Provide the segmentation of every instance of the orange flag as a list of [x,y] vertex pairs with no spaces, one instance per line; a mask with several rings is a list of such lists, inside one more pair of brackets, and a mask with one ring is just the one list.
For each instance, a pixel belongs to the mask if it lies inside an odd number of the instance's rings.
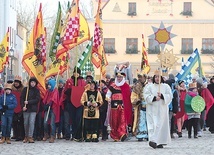
[[104,48],[103,46],[102,55],[101,64],[100,69],[101,75],[101,79],[104,78],[105,78],[106,74],[106,67],[108,64],[108,63],[104,49]]
[[45,91],[46,89],[45,84],[45,80],[46,60],[46,32],[43,23],[42,9],[42,5],[40,3],[40,6],[38,14],[35,21],[33,29],[30,35],[29,41],[22,60],[22,64],[25,69],[28,73],[28,74],[37,78],[38,82],[39,82],[38,87],[40,90],[42,97],[44,97]]
[[100,67],[101,63],[103,47],[103,26],[101,18],[102,14],[101,7],[101,0],[99,0],[97,12],[96,17],[94,33],[93,41],[92,54],[92,58],[91,60],[94,65],[98,68]]
[[0,73],[3,72],[4,68],[4,65],[8,63],[9,46],[9,27],[8,30],[2,41],[0,45]]

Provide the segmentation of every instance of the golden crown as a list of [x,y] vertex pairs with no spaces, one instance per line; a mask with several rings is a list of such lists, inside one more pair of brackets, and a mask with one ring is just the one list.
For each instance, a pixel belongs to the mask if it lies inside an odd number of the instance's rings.
[[189,84],[189,88],[197,88],[197,83],[195,82],[196,83],[191,83]]
[[21,80],[21,76],[16,75],[14,78],[14,80],[22,81]]

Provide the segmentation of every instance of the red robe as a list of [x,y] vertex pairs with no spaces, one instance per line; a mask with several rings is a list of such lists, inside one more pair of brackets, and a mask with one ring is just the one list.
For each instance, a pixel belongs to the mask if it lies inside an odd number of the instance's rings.
[[130,86],[126,83],[123,84],[125,85],[120,86],[122,95],[123,96],[124,112],[125,118],[127,125],[132,125],[132,106],[130,96],[131,98],[131,91]]
[[184,116],[185,114],[185,107],[184,102],[186,95],[187,91],[186,93],[186,90],[181,90],[180,93],[180,102],[179,100],[180,104],[180,110],[177,112],[175,117],[177,118],[175,119],[178,119]]
[[52,91],[48,90],[47,89],[43,100],[43,102],[45,105],[51,102],[53,102],[52,105],[52,109],[55,115],[55,121],[56,123],[59,122],[60,118],[60,112],[59,97],[59,93],[57,89],[56,88]]
[[205,121],[206,119],[206,118],[210,108],[211,108],[214,103],[214,99],[211,93],[207,88],[203,88],[201,92],[201,95],[205,101],[206,106],[206,110]]

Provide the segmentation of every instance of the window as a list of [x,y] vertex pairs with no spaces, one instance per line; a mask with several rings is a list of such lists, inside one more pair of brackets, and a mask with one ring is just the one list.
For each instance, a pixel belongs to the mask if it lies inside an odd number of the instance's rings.
[[115,48],[115,38],[104,38],[104,47],[105,53],[116,53]]
[[155,46],[153,46],[154,39],[149,39],[149,43],[148,54],[159,54],[160,52],[160,46],[159,45]]
[[181,12],[181,14],[189,16],[192,16],[192,2],[184,2],[184,3],[183,7],[184,5],[183,12]]
[[136,3],[134,2],[130,3],[128,3],[128,15],[131,16],[136,16]]
[[181,54],[191,54],[193,51],[193,38],[182,38],[182,45]]
[[202,54],[214,54],[214,38],[202,38]]
[[129,54],[137,54],[138,52],[138,38],[127,38],[126,41],[126,53]]

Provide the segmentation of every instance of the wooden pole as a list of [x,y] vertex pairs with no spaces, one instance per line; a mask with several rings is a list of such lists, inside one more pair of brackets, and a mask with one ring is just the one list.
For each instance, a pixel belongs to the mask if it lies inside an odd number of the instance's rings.
[[[25,97],[25,101],[27,101],[29,92],[29,83],[31,75],[31,71],[30,69],[29,79],[27,85],[28,83],[27,87],[26,96]],[[26,109],[26,104],[24,106]]]
[[[8,69],[8,62],[6,62],[5,69],[6,67],[5,76],[5,85],[7,83],[7,79]],[[4,98],[3,105],[6,105],[6,91],[4,91]],[[4,111],[3,116],[5,113]]]

